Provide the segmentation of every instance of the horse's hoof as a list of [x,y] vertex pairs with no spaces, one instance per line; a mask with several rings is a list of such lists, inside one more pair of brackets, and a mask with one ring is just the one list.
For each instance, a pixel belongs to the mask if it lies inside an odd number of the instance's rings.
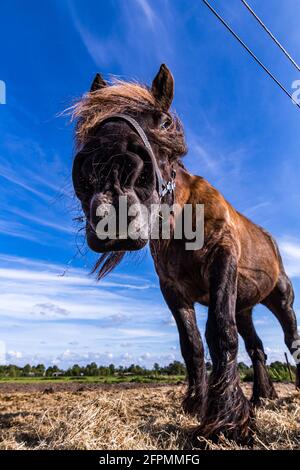
[[203,399],[199,397],[195,396],[186,396],[182,402],[182,407],[184,412],[189,415],[194,416],[201,417],[203,413]]
[[250,402],[253,408],[260,408],[262,405],[263,404],[261,398],[259,397],[251,397],[251,398]]
[[252,396],[250,401],[251,405],[255,408],[258,408],[264,405],[264,400],[274,400],[278,398],[278,396],[274,388],[272,387],[268,390]]
[[224,444],[224,438],[229,441],[233,441],[236,445],[244,446],[252,449],[254,443],[253,432],[248,426],[242,429],[238,427],[231,429],[224,430],[220,429],[215,431],[209,431],[203,426],[201,426],[195,430],[192,435],[191,441],[194,447],[202,450],[210,448],[210,442],[213,444]]

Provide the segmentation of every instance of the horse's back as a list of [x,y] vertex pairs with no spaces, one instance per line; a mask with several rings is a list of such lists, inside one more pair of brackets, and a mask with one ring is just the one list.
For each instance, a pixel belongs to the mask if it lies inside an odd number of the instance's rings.
[[276,242],[268,232],[261,227],[257,225],[241,214],[237,212],[236,224],[240,243],[240,254],[238,262],[238,291],[239,295],[238,304],[242,305],[242,299],[252,299],[253,304],[261,302],[274,288],[278,280],[279,275],[282,268],[282,264],[278,248]]

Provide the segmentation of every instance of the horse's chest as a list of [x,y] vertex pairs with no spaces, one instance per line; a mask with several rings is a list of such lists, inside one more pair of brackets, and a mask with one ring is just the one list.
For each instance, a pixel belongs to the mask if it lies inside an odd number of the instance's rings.
[[161,281],[171,283],[176,286],[177,290],[193,301],[207,305],[208,299],[208,280],[193,258],[192,254],[184,253],[184,255],[177,249],[169,251],[167,256],[161,257],[156,265],[158,274]]

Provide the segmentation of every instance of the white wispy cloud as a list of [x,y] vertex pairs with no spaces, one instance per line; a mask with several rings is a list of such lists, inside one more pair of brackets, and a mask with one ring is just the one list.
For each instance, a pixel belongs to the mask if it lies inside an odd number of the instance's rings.
[[64,221],[58,222],[49,220],[49,208],[46,207],[44,213],[40,216],[32,214],[32,212],[27,211],[15,208],[11,208],[10,212],[15,215],[21,220],[24,219],[33,222],[37,225],[42,227],[46,227],[62,232],[70,234],[74,234],[75,230],[72,226]]
[[71,226],[72,212],[75,208],[70,208],[70,199],[71,191],[67,191],[64,174],[65,168],[59,157],[52,151],[46,152],[40,144],[35,140],[14,135],[8,135],[1,143],[6,153],[0,154],[0,180],[4,189],[0,195],[0,203],[2,210],[0,225],[0,233],[22,239],[30,240],[43,245],[57,244],[57,240],[61,233],[74,234],[75,238],[76,229]]
[[[115,359],[121,362],[125,343],[132,345],[132,354],[136,360],[150,347],[161,351],[168,348],[168,341],[174,341],[174,335],[159,328],[160,314],[166,315],[166,307],[161,308],[161,301],[159,297],[154,296],[155,290],[152,282],[145,278],[118,274],[98,284],[83,269],[73,268],[64,276],[58,276],[63,270],[63,265],[0,254],[0,294],[1,298],[0,311],[0,320],[1,340],[5,342],[7,350],[21,352],[22,356],[13,358],[25,362],[30,360],[59,361],[70,363],[76,358],[87,354],[85,362],[93,357],[104,360],[107,350],[113,350]],[[61,351],[66,351],[66,345],[73,343],[75,350],[66,357]],[[135,294],[141,290],[145,292],[142,296]],[[13,356],[7,356],[12,360]]]
[[[173,45],[172,38],[173,34],[172,9],[168,2],[158,3],[151,3],[147,0],[119,1],[118,8],[118,17],[112,17],[111,24],[111,30],[105,37],[99,33],[98,23],[95,23],[95,28],[92,23],[86,24],[73,2],[68,1],[68,7],[73,24],[83,43],[90,57],[96,65],[100,68],[111,66],[117,64],[122,72],[126,70],[126,64],[132,64],[132,44],[134,44],[134,55],[136,59],[136,65],[143,63],[144,66],[153,62],[153,57],[158,61],[164,62],[169,57],[171,58],[173,54]],[[167,22],[162,19],[161,8],[165,11],[165,18],[169,18]],[[151,50],[144,46],[151,42]],[[95,17],[99,16],[99,11],[95,11]],[[119,28],[114,28],[115,24],[121,25]]]
[[33,194],[39,198],[49,202],[51,200],[50,196],[35,188],[14,174],[14,172],[8,168],[2,165],[0,165],[0,176],[10,182]]
[[7,359],[12,360],[18,359],[22,359],[23,355],[20,351],[15,351],[11,350],[6,353],[7,357]]
[[269,201],[264,201],[259,203],[258,203],[243,210],[243,214],[249,217],[255,216],[257,214],[262,210],[260,209],[265,209],[271,205],[271,202]]
[[294,277],[300,277],[300,241],[294,239],[284,238],[279,241],[279,245],[280,249],[283,259],[285,268],[289,276]]
[[[11,220],[8,216],[6,219],[0,219],[0,235],[12,237],[19,239],[27,240],[39,245],[47,246],[52,245],[57,245],[59,242],[57,236],[47,233],[49,232],[42,229],[46,226],[50,227],[50,225],[42,224],[44,225],[40,227],[36,228],[28,224],[18,221]],[[72,233],[72,230],[61,230],[57,225],[56,232]],[[73,231],[75,235],[75,228]],[[51,228],[55,228],[52,225]]]
[[[249,153],[249,149],[244,145],[232,147],[224,144],[221,139],[217,142],[215,137],[209,132],[197,135],[193,130],[187,127],[186,129],[189,152],[187,158],[189,168],[196,174],[200,175],[208,179],[212,183],[222,190],[223,189],[235,191],[240,187],[241,183],[247,176],[244,166],[245,161],[248,157]],[[230,179],[230,185],[227,184]]]
[[69,315],[70,312],[64,308],[61,307],[55,304],[50,302],[45,302],[47,303],[42,303],[34,305],[33,307],[33,311],[34,311],[40,315],[44,315],[47,316],[52,314],[60,316],[65,316]]
[[73,24],[85,47],[87,52],[93,61],[98,67],[102,67],[110,65],[116,61],[119,62],[120,58],[123,54],[122,53],[123,45],[117,40],[110,35],[108,38],[100,38],[97,34],[92,32],[90,27],[86,27],[82,21],[82,19],[78,13],[73,2],[68,2],[68,5]]
[[[8,181],[20,187],[45,201],[52,199],[54,195],[62,195],[69,198],[70,196],[69,186],[66,179],[67,169],[58,154],[52,149],[46,151],[38,141],[28,138],[22,138],[14,133],[6,136],[5,142],[2,142],[4,149],[0,155],[0,175]],[[9,165],[8,161],[12,162]]]
[[[144,278],[116,274],[106,281],[97,284],[88,276],[86,271],[79,268],[72,268],[66,277],[58,276],[63,267],[54,263],[0,254],[0,294],[1,298],[0,311],[0,320],[1,340],[6,344],[7,360],[21,364],[28,362],[37,362],[56,363],[62,366],[66,366],[76,362],[83,364],[88,362],[126,364],[133,362],[150,365],[155,362],[166,363],[181,358],[178,346],[178,334],[172,316],[159,295],[155,295],[152,282]],[[261,306],[255,323],[259,329],[263,329],[263,337],[267,346],[273,351],[270,357],[279,359],[281,355],[274,350],[273,345],[283,341],[279,324],[275,330],[273,316],[268,317],[260,312]],[[206,316],[200,307],[197,314],[200,329],[204,337]],[[299,245],[288,246],[291,254],[299,254]],[[136,295],[135,288],[144,290],[143,296]],[[240,359],[244,355],[241,347]]]
[[0,218],[0,234],[4,235],[8,235],[14,237],[36,242],[39,242],[39,238],[33,233],[31,229],[19,222],[17,222],[10,220],[6,220],[8,219],[2,220]]
[[155,23],[155,20],[157,20],[157,17],[153,9],[150,5],[150,3],[146,0],[136,0],[136,1],[138,5],[142,10],[147,20],[151,27],[153,27]]

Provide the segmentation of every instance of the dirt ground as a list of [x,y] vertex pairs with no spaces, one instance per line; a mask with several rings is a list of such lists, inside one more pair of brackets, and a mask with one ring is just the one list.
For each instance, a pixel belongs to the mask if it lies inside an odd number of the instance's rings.
[[[0,387],[0,449],[83,449],[124,450],[128,449],[159,450],[192,449],[190,434],[197,424],[197,420],[184,414],[179,406],[185,389],[185,385],[135,384],[117,384],[113,385],[68,383],[43,384],[39,383],[25,384],[3,383]],[[279,398],[272,402],[266,402],[263,407],[257,411],[257,428],[255,432],[254,449],[300,449],[300,396],[291,384],[276,384]],[[218,445],[207,443],[212,449],[239,449],[235,444],[222,439]],[[251,383],[244,385],[245,393],[249,396],[251,392]]]

